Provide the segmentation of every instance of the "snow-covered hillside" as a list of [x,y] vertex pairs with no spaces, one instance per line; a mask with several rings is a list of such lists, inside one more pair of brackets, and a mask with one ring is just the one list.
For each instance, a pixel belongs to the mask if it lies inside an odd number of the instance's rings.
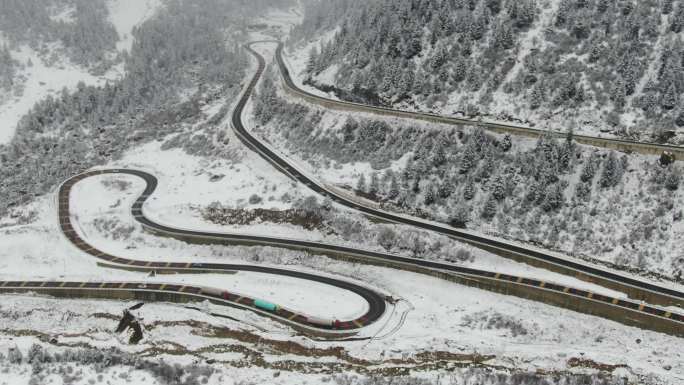
[[[192,244],[147,232],[131,213],[130,206],[143,190],[143,180],[123,175],[98,175],[77,182],[68,201],[75,231],[95,248],[122,257],[150,261],[243,264],[282,268],[338,278],[369,287],[387,299],[387,313],[349,340],[325,340],[249,311],[199,300],[188,304],[149,302],[133,312],[143,328],[143,340],[131,345],[125,333],[114,333],[122,312],[135,301],[53,297],[31,294],[0,294],[0,385],[28,384],[291,385],[498,385],[521,384],[568,385],[676,385],[684,378],[681,339],[514,296],[500,294],[409,271],[352,262],[319,254],[268,246]],[[348,318],[362,314],[369,304],[356,294],[320,283],[240,270],[223,274],[157,274],[108,268],[68,241],[59,228],[56,195],[58,183],[84,170],[132,168],[147,171],[158,178],[157,190],[145,201],[144,214],[162,224],[181,228],[312,240],[453,263],[463,266],[541,279],[624,299],[624,293],[503,258],[443,236],[397,224],[381,222],[316,195],[306,184],[297,183],[245,145],[231,127],[231,111],[257,66],[241,47],[247,41],[280,38],[301,15],[295,9],[261,12],[274,4],[293,4],[277,0],[202,0],[162,1],[104,0],[118,37],[111,51],[130,50],[123,63],[103,73],[85,75],[94,68],[69,66],[69,54],[55,59],[74,80],[83,74],[92,83],[41,101],[22,120],[22,129],[0,154],[0,280],[108,280],[209,286],[264,299],[314,316]],[[436,128],[424,123],[408,128],[399,120],[379,121],[289,104],[271,77],[247,105],[243,118],[246,126],[296,161],[303,170],[333,184],[358,186],[361,174],[369,180],[357,191],[367,199],[393,194],[392,172],[405,191],[405,208],[414,203],[439,220],[452,214],[452,201],[441,197],[426,205],[427,192],[450,185],[452,197],[464,195],[465,183],[456,185],[456,168],[466,164],[478,194],[469,207],[474,216],[481,213],[487,194],[502,190],[490,182],[515,171],[503,167],[495,176],[488,165],[522,163],[575,184],[584,165],[593,164],[591,191],[610,191],[604,199],[589,201],[600,214],[615,208],[608,201],[634,202],[626,188],[653,196],[634,210],[660,212],[658,224],[684,225],[669,218],[684,201],[681,189],[665,191],[665,178],[634,187],[640,178],[679,174],[677,168],[646,169],[655,163],[652,157],[631,158],[630,168],[603,153],[556,142],[511,141],[465,130],[437,139]],[[536,190],[533,214],[546,221],[543,235],[553,236],[552,222],[569,213],[569,205],[544,217],[542,205],[558,203],[559,180],[550,180]],[[480,217],[472,221],[486,231],[504,228],[504,217],[525,186],[521,182],[505,191],[493,223]],[[45,76],[58,75],[36,45],[33,67],[11,64],[18,72],[38,68]],[[312,222],[271,220],[253,213],[283,213],[289,210],[311,214]],[[77,7],[49,8],[49,19],[69,24],[77,20]],[[679,240],[658,238],[668,231],[652,225],[650,241],[677,250]],[[253,46],[266,57],[273,58],[274,43]],[[31,5],[63,0],[0,0]],[[9,47],[17,58],[31,43]],[[404,144],[389,143],[397,132],[406,133]],[[336,65],[319,76],[334,80]],[[468,146],[468,163],[460,159],[460,150]],[[276,108],[266,109],[262,98],[270,98]],[[507,182],[533,177],[521,172]],[[539,153],[549,157],[535,163],[531,160]],[[377,171],[391,170],[386,178],[378,178]],[[660,260],[658,267],[668,266],[672,258]],[[6,72],[0,67],[0,88]],[[626,215],[615,225],[624,226]]]
[[681,102],[684,95],[684,45],[681,34],[684,23],[684,4],[674,1],[543,0],[420,1],[312,1],[306,9],[304,21],[293,33],[291,52],[294,72],[311,86],[332,91],[342,98],[370,103],[391,105],[410,110],[426,110],[444,114],[518,123],[559,131],[573,130],[592,134],[639,138],[644,140],[682,142],[684,129],[684,109]]
[[133,39],[132,32],[135,27],[138,26],[155,13],[156,10],[163,4],[162,0],[107,0],[107,6],[109,10],[109,18],[116,29],[120,39],[117,43],[117,50],[121,51],[130,50],[133,43]]
[[543,137],[538,140],[494,134],[471,127],[458,128],[399,119],[381,119],[372,115],[340,113],[313,106],[292,103],[279,87],[274,73],[268,73],[255,105],[257,132],[274,145],[310,166],[324,180],[381,203],[388,209],[432,218],[443,222],[537,245],[588,260],[605,262],[621,269],[633,269],[647,275],[655,273],[680,279],[684,272],[684,261],[678,253],[683,228],[680,208],[684,199],[681,186],[681,165],[660,165],[657,156],[618,153],[573,143],[571,134],[566,141]]
[[[107,81],[119,80],[123,75],[123,66],[121,62],[108,68],[103,72],[99,68],[75,63],[65,51],[65,43],[52,41],[46,36],[37,36],[32,42],[14,41],[6,37],[2,39],[2,28],[0,28],[0,46],[8,43],[10,55],[15,62],[16,70],[14,74],[12,88],[6,89],[0,88],[0,144],[8,143],[13,136],[19,119],[31,109],[35,103],[49,96],[58,97],[64,88],[72,92],[80,82],[89,85],[102,85]],[[116,43],[116,49],[107,53],[114,61],[117,54],[130,49],[133,41],[132,29],[151,16],[162,3],[158,0],[106,0],[107,21],[112,24],[118,34],[119,39]],[[74,24],[79,22],[68,17],[73,13],[73,9],[56,5],[51,15],[56,19]]]

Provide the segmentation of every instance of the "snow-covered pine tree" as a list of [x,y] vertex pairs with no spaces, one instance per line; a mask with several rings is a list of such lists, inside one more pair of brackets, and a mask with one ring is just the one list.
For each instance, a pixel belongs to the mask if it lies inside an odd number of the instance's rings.
[[471,178],[468,178],[465,185],[463,192],[463,196],[466,201],[470,200],[474,198],[476,193],[475,187],[473,182]]
[[672,82],[667,89],[664,94],[662,98],[661,104],[662,108],[666,110],[670,110],[674,109],[677,105],[678,100],[678,96],[674,81]]
[[670,30],[675,33],[679,33],[683,30],[684,26],[684,3],[677,3],[677,8],[671,16]]
[[366,185],[366,181],[365,174],[362,173],[359,178],[356,186],[356,190],[360,192],[366,192],[367,187]]
[[431,205],[435,202],[436,196],[435,192],[433,187],[428,187],[425,191],[424,200],[424,204],[427,206]]
[[489,220],[493,218],[496,214],[497,208],[497,200],[491,195],[489,195],[485,202],[484,206],[483,206],[481,214],[482,218]]
[[621,177],[622,170],[615,153],[611,151],[607,158],[604,162],[604,165],[600,180],[601,187],[605,188],[612,187],[616,186],[619,182]]
[[673,165],[670,165],[666,175],[665,182],[665,187],[673,192],[679,188],[681,177],[681,170]]
[[501,148],[503,152],[508,152],[512,147],[512,143],[511,138],[509,134],[506,134],[502,140],[501,144]]
[[545,98],[545,93],[544,88],[542,82],[537,82],[532,89],[530,93],[530,108],[534,110],[542,106],[544,102]]
[[459,228],[466,228],[467,224],[470,220],[470,215],[471,210],[465,203],[459,202],[454,209],[450,217],[449,221],[451,226]]
[[505,198],[506,192],[505,183],[502,176],[500,175],[493,179],[491,187],[492,195],[495,199],[499,201]]
[[399,187],[396,176],[392,174],[390,181],[389,189],[387,195],[390,200],[393,200],[397,198],[399,194]]
[[454,181],[448,180],[443,180],[440,184],[438,190],[438,196],[441,198],[448,198],[453,192],[453,185]]
[[610,97],[614,104],[616,110],[620,110],[624,107],[627,93],[626,94],[625,83],[622,77],[618,77],[617,81],[614,82],[613,87],[611,91]]
[[379,180],[377,172],[373,172],[371,175],[371,179],[368,191],[369,195],[370,195],[374,197],[379,193],[380,186],[379,188]]
[[460,169],[460,173],[463,174],[467,173],[471,171],[475,165],[477,161],[477,154],[474,148],[471,144],[466,145],[466,146],[462,156],[461,155]]

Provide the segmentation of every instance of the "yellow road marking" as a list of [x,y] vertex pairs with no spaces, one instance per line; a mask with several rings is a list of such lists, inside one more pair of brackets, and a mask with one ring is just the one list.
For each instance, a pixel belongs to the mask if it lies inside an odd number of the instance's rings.
[[518,277],[516,281],[517,283],[521,283],[523,279],[523,277]]
[[125,283],[121,283],[119,286],[120,289],[125,287],[126,283],[124,282]]
[[643,311],[643,310],[645,306],[643,303],[641,304],[640,304],[638,309],[639,311]]
[[358,321],[356,320],[354,320],[353,323],[357,325],[360,328],[362,328],[364,325]]
[[298,314],[294,313],[289,317],[288,318],[289,320],[293,320]]
[[568,293],[569,289],[569,287],[565,287],[563,290],[564,293]]
[[501,275],[501,273],[496,273],[495,275],[495,279],[499,279]]
[[193,263],[187,263],[185,267],[186,268],[191,268],[192,264]]
[[161,284],[161,287],[160,285],[159,290],[163,290],[165,289],[167,285],[165,284]]
[[670,318],[671,316],[671,311],[670,313],[669,311],[665,313],[664,316],[666,318]]
[[589,299],[593,298],[593,295],[595,295],[591,292],[589,292],[587,296]]
[[612,298],[614,299],[610,302],[615,305],[616,304],[620,301],[619,300],[618,298]]
[[181,286],[181,288],[177,291],[181,292],[185,292],[184,291],[186,287],[187,286]]
[[539,288],[540,286],[540,288],[544,288],[546,283],[543,281],[541,281],[540,284]]

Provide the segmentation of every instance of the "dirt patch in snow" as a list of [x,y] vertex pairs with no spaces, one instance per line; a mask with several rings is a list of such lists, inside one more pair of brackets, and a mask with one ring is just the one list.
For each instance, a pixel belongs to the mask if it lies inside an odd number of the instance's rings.
[[624,364],[610,365],[596,362],[590,359],[584,359],[575,357],[571,357],[567,363],[568,367],[574,368],[578,367],[583,368],[590,368],[598,370],[602,372],[612,372],[619,368],[628,368],[628,366]]
[[320,230],[330,234],[331,230],[325,223],[323,216],[315,212],[296,209],[276,210],[259,208],[255,209],[236,209],[224,207],[217,205],[211,205],[201,210],[202,219],[215,224],[224,225],[248,225],[266,222],[280,224],[291,224],[309,230]]

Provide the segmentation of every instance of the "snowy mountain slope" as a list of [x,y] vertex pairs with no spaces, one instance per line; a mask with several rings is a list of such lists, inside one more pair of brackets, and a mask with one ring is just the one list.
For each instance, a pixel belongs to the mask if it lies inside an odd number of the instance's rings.
[[375,116],[331,112],[322,108],[289,103],[271,72],[267,75],[255,104],[257,131],[265,138],[310,166],[326,181],[344,186],[360,195],[382,203],[393,210],[429,217],[456,226],[463,226],[502,237],[531,243],[585,259],[609,263],[615,267],[680,279],[684,271],[684,261],[679,254],[682,226],[680,208],[684,198],[681,187],[681,165],[660,166],[656,157],[615,153],[573,143],[571,134],[566,141],[543,137],[537,140],[491,134],[471,127],[457,128],[397,119],[380,120]]
[[[184,346],[172,355],[157,354],[172,363],[190,363],[194,357],[218,360],[216,370],[228,364],[234,377],[253,379],[256,373],[282,370],[283,384],[296,383],[302,378],[317,378],[305,368],[322,364],[307,354],[274,355],[267,340],[272,337],[290,344],[304,343],[308,348],[343,349],[356,359],[372,360],[371,368],[392,366],[394,360],[420,360],[425,351],[443,351],[452,354],[494,354],[493,364],[527,372],[542,367],[552,371],[587,372],[567,364],[575,356],[607,364],[628,364],[613,374],[635,379],[645,372],[665,381],[680,374],[681,365],[667,357],[676,349],[676,341],[669,337],[632,328],[537,303],[459,286],[434,278],[382,268],[333,261],[322,257],[274,248],[197,246],[144,233],[130,215],[129,206],[142,187],[135,179],[112,176],[87,179],[75,186],[72,200],[79,229],[92,243],[109,252],[142,259],[217,261],[225,263],[258,263],[342,276],[380,288],[402,300],[391,317],[365,333],[385,337],[374,340],[349,343],[315,342],[293,334],[272,321],[241,311],[200,304],[201,310],[221,313],[241,322],[212,318],[169,304],[146,304],[140,312],[147,327],[146,338],[140,346],[130,346],[111,332],[115,319],[95,317],[91,314],[117,314],[127,303],[111,301],[56,300],[37,297],[3,297],[0,314],[7,314],[8,322],[0,336],[0,352],[18,345],[25,356],[37,338],[17,337],[22,330],[48,334],[61,343],[56,346],[44,344],[51,352],[61,352],[73,343],[105,349],[112,347],[133,353],[162,346]],[[46,196],[27,208],[41,213],[30,224],[4,227],[0,255],[2,279],[30,278],[139,280],[211,285],[243,292],[327,316],[331,303],[337,304],[334,311],[355,310],[354,300],[304,283],[239,273],[239,276],[185,275],[148,277],[144,274],[99,268],[93,259],[72,247],[58,231],[54,197]],[[179,148],[167,149],[158,142],[131,149],[123,158],[104,167],[131,167],[149,170],[160,177],[160,191],[153,196],[149,208],[152,213],[163,212],[167,222],[186,226],[194,205],[220,200],[232,205],[244,204],[254,192],[264,196],[264,201],[247,207],[284,207],[282,202],[269,200],[287,193],[293,198],[309,194],[305,186],[291,184],[288,178],[250,151],[229,131],[230,157],[218,158],[191,155]],[[227,342],[239,349],[261,349],[273,366],[250,360],[250,371],[244,366],[244,358],[218,355]],[[222,329],[226,336],[204,340],[191,328],[198,320],[212,325],[199,328],[207,333]],[[247,341],[231,341],[230,335],[241,331],[260,335],[261,348]],[[325,360],[335,373],[355,373],[354,368],[344,368],[344,361],[331,357]],[[43,370],[22,374],[18,369],[32,364],[12,365],[8,372],[19,378],[40,377]],[[270,232],[281,231],[295,237],[309,237],[308,231],[272,227]],[[628,362],[615,347],[626,345],[632,356]],[[656,345],[664,355],[654,360],[647,359]],[[87,377],[93,375],[85,363],[75,363]],[[104,370],[131,371],[131,365]],[[22,320],[12,320],[11,314],[27,314]],[[66,308],[70,322],[60,323]],[[197,228],[211,228],[209,223],[196,223]],[[296,362],[281,368],[278,361]],[[266,231],[265,223],[254,231]],[[202,130],[193,130],[195,135],[203,135]],[[670,365],[670,373],[660,367]],[[425,376],[439,375],[430,370]],[[403,367],[417,364],[408,361]],[[44,242],[32,241],[39,236]]]
[[[191,245],[142,232],[126,208],[140,186],[122,177],[84,180],[73,201],[83,202],[75,211],[86,237],[109,251],[142,258],[273,264],[340,276],[368,283],[402,299],[386,321],[362,332],[372,340],[343,342],[318,341],[298,335],[279,324],[247,312],[200,303],[198,311],[171,304],[147,304],[137,313],[143,320],[147,337],[137,347],[126,344],[126,336],[111,333],[122,308],[132,305],[126,301],[59,300],[37,296],[2,296],[0,316],[4,321],[0,337],[0,382],[35,383],[285,384],[324,383],[339,385],[431,385],[531,383],[615,385],[627,382],[652,385],[675,383],[683,376],[678,339],[521,299],[482,291],[407,272],[335,261],[314,255],[265,247],[232,247]],[[222,228],[202,221],[197,208],[218,200],[227,206],[246,208],[285,208],[311,192],[304,186],[292,184],[289,179],[247,148],[229,130],[227,116],[239,86],[253,69],[240,59],[221,64],[233,74],[221,89],[203,88],[176,73],[163,72],[199,94],[186,105],[171,97],[168,105],[118,94],[114,101],[133,100],[132,105],[146,109],[142,118],[129,111],[92,113],[87,102],[91,98],[109,101],[107,92],[118,93],[122,88],[87,88],[65,99],[43,104],[27,136],[0,160],[5,171],[3,199],[12,194],[13,209],[0,222],[0,253],[0,273],[8,277],[75,277],[204,283],[231,288],[247,287],[248,291],[295,306],[314,307],[326,315],[331,309],[327,301],[353,312],[355,303],[334,292],[320,292],[318,287],[248,275],[238,277],[185,275],[148,277],[144,274],[103,269],[68,243],[57,231],[53,195],[45,194],[35,199],[22,190],[49,192],[60,179],[92,166],[143,168],[160,176],[160,190],[149,206],[167,222],[179,221],[203,228]],[[294,226],[257,223],[246,230],[334,239],[338,235],[310,233]],[[137,56],[138,63],[164,62],[170,50]],[[58,155],[54,157],[26,150],[33,147],[47,151],[56,143]],[[176,96],[176,88],[159,87],[155,91]],[[136,82],[161,79],[146,76],[131,78]],[[352,225],[368,223],[346,214]],[[229,318],[209,317],[205,312],[219,312]],[[165,35],[169,34],[162,23],[154,25]],[[199,51],[205,53],[220,46],[208,45]],[[33,344],[40,344],[49,353],[43,354]],[[483,364],[477,363],[484,355],[491,356]],[[178,28],[184,19],[171,19]]]
[[4,94],[0,99],[0,144],[6,144],[12,139],[19,120],[39,101],[48,96],[58,96],[63,89],[74,90],[79,82],[89,85],[102,85],[108,80],[118,79],[120,75],[116,68],[100,76],[93,75],[82,67],[61,60],[47,64],[34,50],[25,45],[11,51],[14,60],[24,64],[24,68],[19,69],[15,75],[18,83],[15,90],[0,92]]
[[117,43],[117,50],[121,51],[126,50],[130,50],[134,38],[132,34],[134,28],[142,23],[154,14],[159,7],[163,4],[162,0],[107,0],[107,6],[109,10],[109,18],[116,29],[120,39]]
[[[8,89],[0,87],[0,144],[8,143],[14,134],[19,119],[29,111],[35,103],[49,96],[57,97],[64,88],[70,91],[74,90],[79,82],[89,85],[98,86],[110,81],[120,79],[123,75],[123,64],[119,63],[103,71],[98,68],[74,62],[65,51],[65,42],[52,42],[49,36],[37,36],[28,42],[6,38],[0,40],[0,46],[8,43],[10,56],[16,61],[12,87]],[[118,40],[115,47],[106,53],[113,60],[119,52],[130,50],[133,40],[132,29],[154,14],[162,2],[154,0],[107,0],[107,18],[118,34]],[[73,17],[74,10],[70,7],[56,6],[50,17],[54,20],[71,23],[79,23]]]
[[331,39],[293,55],[309,57],[306,66],[292,69],[296,73],[303,73],[306,83],[325,89],[331,89],[344,98],[411,109],[433,111],[449,115],[483,116],[491,120],[522,122],[556,130],[639,138],[643,140],[681,140],[670,136],[684,128],[684,113],[681,102],[684,91],[682,27],[684,16],[684,5],[678,2],[593,0],[465,1],[358,1],[310,2],[300,27],[294,31],[291,43],[294,49],[330,30],[339,30]]

